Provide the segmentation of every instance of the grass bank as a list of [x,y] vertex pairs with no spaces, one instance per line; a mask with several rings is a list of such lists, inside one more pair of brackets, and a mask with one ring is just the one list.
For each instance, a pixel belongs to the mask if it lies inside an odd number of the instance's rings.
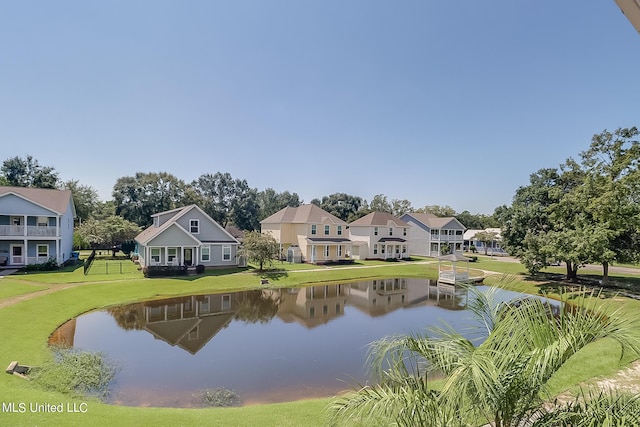
[[[212,271],[203,276],[165,279],[144,279],[138,270],[120,272],[115,266],[108,275],[97,271],[85,277],[81,269],[6,277],[0,280],[0,304],[21,295],[41,291],[32,298],[14,303],[0,309],[0,363],[8,363],[13,360],[35,365],[42,364],[52,356],[46,343],[50,333],[67,320],[87,311],[112,305],[189,294],[223,292],[260,288],[260,278],[268,278],[271,287],[299,286],[304,284],[325,282],[330,283],[384,277],[437,277],[437,263],[426,264],[418,261],[405,263],[369,263],[333,268],[316,268],[282,265],[283,269],[258,275],[252,269],[240,270]],[[50,392],[39,389],[36,385],[15,376],[0,376],[0,402],[5,403],[4,411],[0,412],[0,425],[112,425],[116,420],[119,425],[143,425],[314,426],[324,424],[324,408],[330,399],[318,399],[286,403],[236,408],[176,409],[168,408],[144,408],[107,405],[68,394]],[[561,391],[595,375],[609,375],[618,367],[619,352],[611,346],[589,348],[578,356],[553,385],[554,390]],[[481,259],[473,267],[478,269],[500,271],[515,275],[508,285],[512,289],[536,294],[550,284],[545,282],[527,281],[517,264]],[[611,306],[640,312],[640,302],[610,297]],[[39,403],[45,409],[47,404],[63,408],[63,413],[36,410]],[[31,411],[30,405],[35,405],[36,412]],[[26,405],[22,413],[20,404]],[[72,412],[74,408],[85,412]]]

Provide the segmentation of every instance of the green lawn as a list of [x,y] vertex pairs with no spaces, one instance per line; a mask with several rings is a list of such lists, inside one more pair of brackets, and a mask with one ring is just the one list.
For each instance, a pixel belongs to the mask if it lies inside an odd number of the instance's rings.
[[[350,267],[318,267],[281,264],[282,269],[258,275],[252,268],[220,271],[208,271],[206,275],[180,278],[145,279],[136,268],[120,273],[119,260],[103,260],[110,263],[109,274],[102,272],[85,276],[81,268],[49,273],[31,273],[0,279],[0,303],[16,295],[41,289],[71,287],[14,304],[0,309],[0,363],[8,363],[14,359],[26,364],[40,365],[51,356],[46,343],[50,333],[67,320],[91,309],[154,298],[160,298],[185,294],[221,292],[261,287],[259,278],[268,277],[271,287],[298,286],[310,283],[333,282],[386,277],[421,277],[436,278],[438,263],[425,264],[421,261],[396,263],[361,262]],[[183,409],[119,407],[62,394],[43,391],[33,383],[14,376],[2,375],[0,379],[0,401],[18,403],[43,403],[71,405],[87,402],[86,413],[30,413],[29,408],[23,413],[0,412],[0,425],[111,425],[115,422],[120,425],[312,426],[324,424],[324,408],[330,399],[320,399],[279,404],[223,409]],[[595,375],[609,375],[617,369],[619,354],[615,347],[604,344],[586,349],[553,383],[553,391],[561,391]],[[517,264],[499,262],[481,257],[477,263],[471,265],[474,269],[495,270],[514,275],[507,287],[537,294],[546,286],[544,282],[525,281]],[[640,312],[640,302],[618,298],[610,298],[611,307],[624,305],[625,310]],[[487,282],[494,282],[498,276],[494,277]]]

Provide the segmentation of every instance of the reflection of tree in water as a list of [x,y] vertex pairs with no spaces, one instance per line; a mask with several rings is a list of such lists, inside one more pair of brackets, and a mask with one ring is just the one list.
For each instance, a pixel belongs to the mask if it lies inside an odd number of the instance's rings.
[[261,290],[243,292],[238,294],[238,304],[236,307],[235,319],[242,320],[248,323],[268,323],[277,314],[281,298],[263,294]]
[[114,307],[107,309],[107,312],[112,315],[118,325],[125,330],[143,330],[145,323],[145,319],[142,310],[142,304],[130,304],[130,305]]

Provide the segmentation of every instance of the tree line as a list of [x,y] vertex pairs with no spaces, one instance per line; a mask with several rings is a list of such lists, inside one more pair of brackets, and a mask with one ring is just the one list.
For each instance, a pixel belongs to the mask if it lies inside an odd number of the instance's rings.
[[[75,180],[62,182],[55,168],[41,165],[31,155],[25,158],[13,157],[4,161],[0,170],[0,185],[30,187],[70,189],[73,195],[78,219],[78,227],[86,243],[102,245],[117,239],[125,229],[130,235],[136,226],[138,230],[151,225],[151,215],[191,204],[197,204],[215,220],[224,227],[231,225],[246,231],[259,230],[259,222],[286,206],[297,207],[304,203],[297,193],[288,191],[278,192],[271,187],[261,191],[249,185],[247,180],[235,178],[228,173],[219,172],[203,174],[197,179],[189,183],[167,172],[138,172],[131,176],[117,178],[112,193],[113,200],[100,201],[96,190]],[[428,205],[414,210],[410,201],[405,199],[390,199],[382,194],[375,195],[370,202],[361,197],[343,193],[333,193],[310,201],[346,222],[351,222],[371,212],[377,211],[386,212],[399,216],[408,212],[428,212],[440,216],[454,216],[469,228],[481,228],[497,226],[496,218],[491,215],[473,214],[468,211],[457,213],[450,206]],[[115,236],[107,239],[100,237],[105,234]],[[110,224],[108,232],[105,224]]]

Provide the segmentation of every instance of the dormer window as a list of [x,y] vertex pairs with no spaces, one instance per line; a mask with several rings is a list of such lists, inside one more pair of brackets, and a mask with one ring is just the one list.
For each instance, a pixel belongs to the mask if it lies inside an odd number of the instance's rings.
[[197,219],[191,219],[189,223],[190,225],[190,229],[189,231],[193,234],[198,234],[199,232],[199,220]]

